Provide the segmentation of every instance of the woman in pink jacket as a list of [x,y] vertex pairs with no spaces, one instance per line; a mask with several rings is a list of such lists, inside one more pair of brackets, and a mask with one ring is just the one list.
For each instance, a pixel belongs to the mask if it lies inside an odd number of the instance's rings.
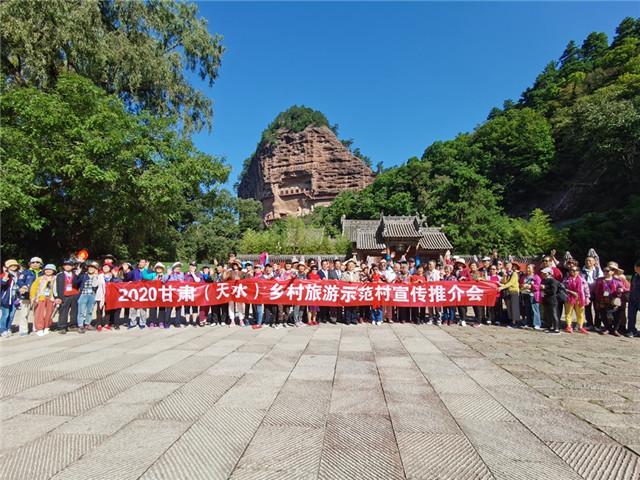
[[580,270],[577,265],[571,267],[569,271],[569,275],[564,282],[567,292],[567,300],[565,304],[565,315],[566,325],[565,332],[569,333],[573,332],[572,324],[574,311],[575,311],[576,325],[578,332],[588,335],[588,331],[584,328],[585,316],[585,307],[589,305],[590,299],[589,287],[586,281],[580,274]]

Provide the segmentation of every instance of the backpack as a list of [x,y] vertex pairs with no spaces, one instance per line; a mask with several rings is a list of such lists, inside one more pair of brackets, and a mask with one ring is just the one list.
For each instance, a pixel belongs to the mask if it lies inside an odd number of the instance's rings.
[[558,301],[564,304],[568,301],[568,293],[566,287],[563,283],[559,283],[557,294]]

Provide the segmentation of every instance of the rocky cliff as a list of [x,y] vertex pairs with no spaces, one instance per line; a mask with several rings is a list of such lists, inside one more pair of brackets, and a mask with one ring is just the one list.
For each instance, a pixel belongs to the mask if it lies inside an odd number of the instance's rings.
[[325,126],[309,126],[300,132],[283,129],[277,131],[275,140],[268,142],[264,141],[260,144],[238,186],[238,195],[242,198],[254,198],[262,202],[264,219],[268,222],[288,216],[300,216],[310,213],[317,206],[326,206],[342,191],[363,189],[373,181],[374,176],[370,168],[341,143],[331,129]]

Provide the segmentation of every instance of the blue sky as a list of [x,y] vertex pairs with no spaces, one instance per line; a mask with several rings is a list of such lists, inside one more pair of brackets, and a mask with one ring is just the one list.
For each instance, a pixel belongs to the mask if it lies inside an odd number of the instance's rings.
[[558,58],[569,40],[573,39],[580,43],[592,31],[602,31],[613,37],[617,25],[624,16],[640,16],[640,7],[635,3],[504,3],[382,3],[300,3],[200,2],[200,14],[208,19],[210,31],[223,34],[226,49],[219,78],[212,88],[194,80],[214,102],[214,122],[212,132],[202,131],[194,137],[196,145],[205,152],[225,157],[233,169],[227,186],[236,181],[244,159],[253,152],[262,131],[279,112],[294,104],[303,104],[321,111],[334,123],[339,124],[339,138],[350,138],[376,164],[379,160],[387,167],[399,164],[412,156],[418,156],[434,141],[452,138],[459,132],[468,131],[484,120],[492,106],[500,106],[506,98],[517,99],[549,60]]

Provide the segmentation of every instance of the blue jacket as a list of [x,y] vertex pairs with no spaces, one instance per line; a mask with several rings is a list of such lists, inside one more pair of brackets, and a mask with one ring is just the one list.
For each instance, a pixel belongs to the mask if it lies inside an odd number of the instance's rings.
[[29,299],[29,292],[33,283],[37,277],[44,275],[42,270],[36,272],[30,268],[19,273],[17,284],[18,288],[27,287],[27,292],[19,295],[24,299]]
[[0,282],[0,305],[3,307],[10,307],[17,304],[19,300],[17,281],[17,275],[6,274]]

